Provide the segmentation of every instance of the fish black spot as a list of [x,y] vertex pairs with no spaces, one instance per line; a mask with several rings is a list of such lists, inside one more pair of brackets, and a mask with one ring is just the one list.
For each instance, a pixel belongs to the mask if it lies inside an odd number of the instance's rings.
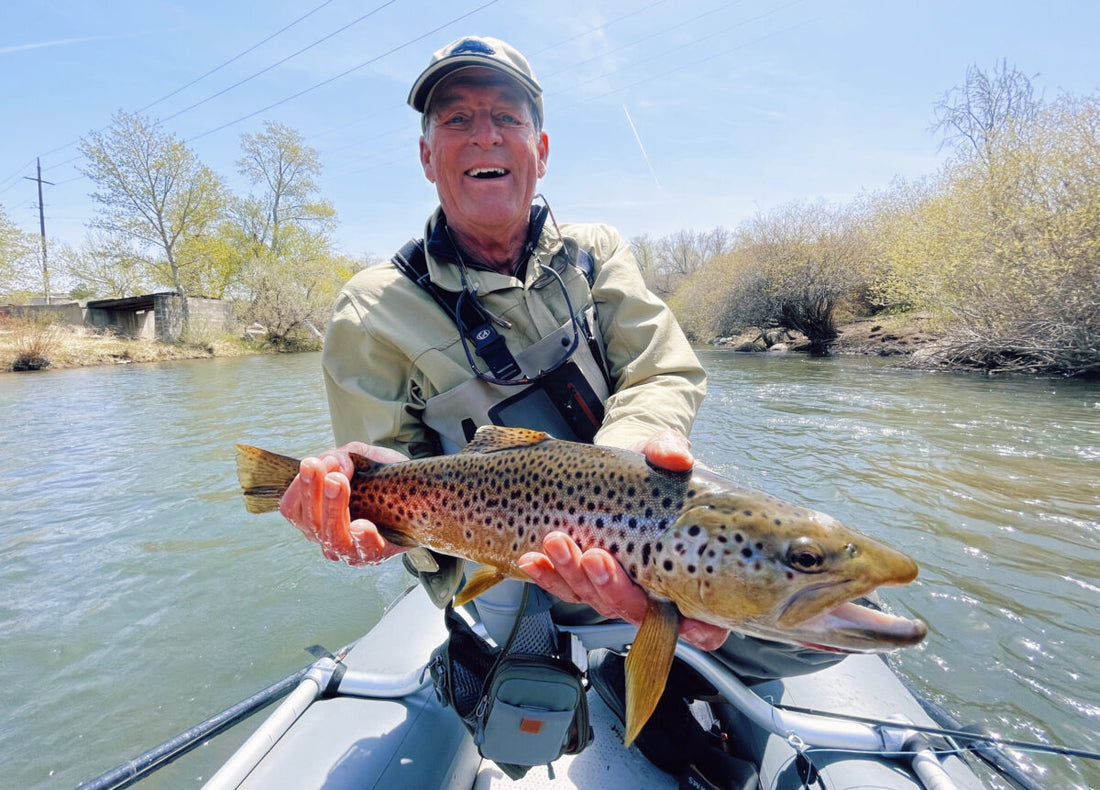
[[793,580],[795,576],[795,574],[791,571],[787,571],[786,576],[788,580]]
[[757,542],[756,545],[756,549],[759,551],[763,551],[765,545],[761,542]]
[[663,564],[664,569],[670,573],[673,569],[673,564],[671,560],[666,559]]
[[762,567],[761,562],[757,561],[754,565],[754,570],[756,571],[760,571]]
[[636,493],[636,490],[634,486],[630,486],[627,490],[627,496],[631,498],[635,497]]
[[707,565],[705,568],[706,573],[709,574],[713,574],[714,572],[714,567],[711,565]]
[[775,519],[774,520],[774,524],[778,526],[782,526],[782,520],[778,518],[777,518]]
[[[519,537],[523,537],[525,529],[523,526],[519,526],[517,530],[517,534]],[[512,519],[510,519],[509,522],[510,526],[512,523]]]
[[744,539],[741,533],[735,533],[734,535],[734,539],[736,543],[741,543]]
[[697,525],[692,524],[688,529],[687,532],[689,536],[694,537],[698,536],[700,534],[701,528]]
[[696,566],[694,564],[691,564],[687,565],[686,569],[689,574],[695,574],[696,570]]
[[637,519],[631,516],[628,521],[628,527],[632,529],[637,529]]
[[753,553],[751,548],[746,547],[741,550],[741,555],[747,559],[752,557]]
[[645,543],[642,547],[642,563],[643,567],[648,566],[650,558],[651,551],[651,547],[649,543]]
[[743,512],[746,517],[751,517],[753,514],[751,510],[744,510]]
[[665,497],[662,501],[662,507],[666,509],[670,508],[672,504],[672,500],[671,497]]
[[677,553],[682,555],[684,552],[684,544],[681,542],[674,544],[674,551]]
[[653,514],[653,509],[650,507],[646,507],[645,512],[645,518],[648,519],[652,518]]
[[604,520],[602,517],[598,517],[595,522],[595,527],[598,529],[604,529]]
[[628,542],[626,548],[626,553],[633,554],[635,549],[635,546],[633,542]]
[[613,555],[617,555],[619,550],[618,543],[612,542],[607,550]]

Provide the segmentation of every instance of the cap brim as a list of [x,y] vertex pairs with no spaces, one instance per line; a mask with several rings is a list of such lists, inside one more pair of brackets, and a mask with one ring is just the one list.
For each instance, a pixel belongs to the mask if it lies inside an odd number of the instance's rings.
[[419,112],[424,113],[432,90],[443,78],[460,69],[476,66],[490,68],[510,78],[522,87],[536,103],[540,104],[541,88],[525,75],[502,64],[500,60],[475,53],[468,53],[460,56],[451,57],[430,66],[422,73],[412,88],[407,99],[409,105]]

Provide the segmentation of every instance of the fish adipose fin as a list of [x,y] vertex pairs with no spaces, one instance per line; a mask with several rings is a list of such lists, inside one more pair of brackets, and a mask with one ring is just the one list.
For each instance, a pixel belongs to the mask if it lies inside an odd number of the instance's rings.
[[486,425],[477,429],[473,439],[459,452],[466,453],[489,453],[497,451],[537,445],[552,438],[549,434],[539,431],[517,428],[504,427],[493,425]]
[[679,629],[680,615],[674,603],[650,598],[648,608],[625,662],[626,730],[623,744],[629,747],[652,714],[657,705],[665,687],[674,656]]
[[465,584],[455,598],[455,606],[460,606],[470,601],[505,579],[505,574],[497,568],[489,565],[484,565],[479,567],[470,574]]
[[252,446],[236,444],[237,454],[238,477],[248,512],[261,513],[277,510],[282,496],[298,473],[300,464],[299,460],[269,452]]

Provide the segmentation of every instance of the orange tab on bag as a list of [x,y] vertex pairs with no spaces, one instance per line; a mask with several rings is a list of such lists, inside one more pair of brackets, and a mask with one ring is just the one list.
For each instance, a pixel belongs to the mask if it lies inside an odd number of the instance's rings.
[[520,720],[519,730],[529,734],[536,735],[540,732],[542,725],[542,721],[537,719],[525,719]]

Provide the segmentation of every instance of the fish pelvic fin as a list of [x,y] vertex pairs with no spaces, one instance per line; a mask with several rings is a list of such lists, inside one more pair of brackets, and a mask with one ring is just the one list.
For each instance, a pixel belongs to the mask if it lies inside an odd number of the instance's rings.
[[467,453],[485,453],[537,445],[553,438],[548,434],[540,431],[518,428],[504,427],[493,425],[485,425],[478,428],[471,440],[460,452]]
[[664,690],[674,657],[680,622],[680,614],[674,603],[650,598],[647,611],[625,661],[625,680],[626,714],[624,745],[629,748],[654,711]]
[[455,606],[460,606],[470,601],[506,578],[505,573],[493,566],[484,565],[477,568],[469,575],[466,583],[455,597]]
[[282,496],[299,472],[300,460],[269,452],[252,446],[236,444],[238,477],[247,510],[252,513],[262,513],[277,510]]

